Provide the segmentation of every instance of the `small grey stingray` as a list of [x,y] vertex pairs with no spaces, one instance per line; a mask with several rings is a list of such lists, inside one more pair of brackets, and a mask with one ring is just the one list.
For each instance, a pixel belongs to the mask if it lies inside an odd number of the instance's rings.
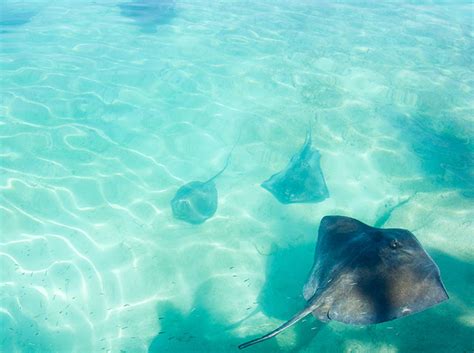
[[224,167],[214,176],[205,182],[197,181],[193,181],[186,184],[179,188],[171,202],[171,206],[174,218],[193,224],[201,224],[214,215],[217,209],[218,201],[218,195],[214,180],[225,171],[229,163],[230,157],[230,153]]
[[311,313],[320,320],[325,322],[333,320],[349,324],[363,325],[381,323],[419,312],[448,299],[448,295],[441,280],[439,269],[412,233],[403,229],[384,229],[371,227],[355,219],[341,216],[327,216],[322,219],[317,242],[313,267],[308,280],[304,287],[303,293],[308,305],[288,321],[273,331],[261,337],[240,345],[240,349],[247,347],[273,337]]
[[271,176],[268,180],[264,181],[261,186],[270,192],[283,204],[298,203],[315,203],[320,202],[329,197],[329,193],[326,184],[320,165],[320,155],[318,151],[312,148],[312,143],[311,132],[309,130],[304,144],[300,151],[292,157],[286,168],[280,172]]

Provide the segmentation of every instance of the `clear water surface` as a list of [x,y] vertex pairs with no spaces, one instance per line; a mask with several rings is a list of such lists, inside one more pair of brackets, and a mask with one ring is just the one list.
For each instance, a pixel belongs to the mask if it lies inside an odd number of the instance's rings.
[[[253,352],[473,352],[474,217],[473,72],[474,43],[473,6],[471,1],[376,2],[258,1],[161,1],[157,0],[43,1],[1,0],[0,29],[0,216],[0,352],[138,352],[237,352],[237,344],[273,329],[305,305],[301,290],[310,269],[319,221],[326,214],[348,215],[370,224],[405,228],[414,232],[440,268],[451,300],[424,312],[377,326],[351,326],[333,322],[324,325],[309,317],[277,338],[248,349]],[[281,205],[259,183],[285,166],[290,156],[301,147],[310,123],[331,197],[318,204]],[[228,169],[216,181],[220,203],[216,215],[202,225],[190,225],[173,219],[169,203],[177,189],[190,180],[205,180],[220,170],[239,135]]]

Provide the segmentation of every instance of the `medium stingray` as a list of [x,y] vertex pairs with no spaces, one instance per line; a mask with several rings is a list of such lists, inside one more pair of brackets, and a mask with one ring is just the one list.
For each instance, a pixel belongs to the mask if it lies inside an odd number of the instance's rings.
[[285,169],[278,173],[273,175],[267,180],[260,185],[270,192],[283,204],[298,203],[315,203],[320,202],[329,197],[329,193],[326,184],[320,165],[320,155],[318,151],[312,147],[311,131],[308,131],[304,145],[298,153],[293,156]]
[[179,188],[171,202],[171,206],[174,218],[193,224],[199,224],[203,223],[214,215],[217,209],[218,201],[218,195],[214,180],[225,171],[229,163],[230,157],[230,153],[224,167],[218,173],[208,180],[204,182],[198,181],[193,181],[186,184]]
[[304,298],[308,301],[306,307],[291,319],[275,330],[261,337],[240,345],[240,349],[247,347],[273,337],[311,313],[317,318],[325,322],[333,320],[349,324],[362,325],[381,323],[422,311],[447,299],[448,295],[441,280],[439,269],[412,233],[403,229],[384,229],[372,227],[352,218],[340,216],[327,216],[322,219],[315,251],[314,265],[303,291]]

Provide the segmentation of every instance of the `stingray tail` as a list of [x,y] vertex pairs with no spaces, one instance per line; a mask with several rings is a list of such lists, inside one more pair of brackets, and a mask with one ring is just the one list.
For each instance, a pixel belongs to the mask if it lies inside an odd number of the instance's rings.
[[205,182],[208,183],[212,181],[222,174],[226,169],[228,167],[230,160],[231,154],[230,152],[227,158],[224,166],[221,170],[208,180]]
[[207,182],[211,182],[212,181],[222,174],[227,168],[229,164],[231,157],[232,154],[235,148],[239,142],[241,137],[242,132],[242,128],[239,132],[238,138],[237,139],[229,153],[226,160],[224,167],[216,174],[207,181]]
[[239,349],[243,349],[255,344],[259,343],[275,336],[293,325],[316,309],[317,305],[314,304],[309,306],[302,310],[294,316],[288,321],[276,329],[265,335],[259,338],[249,341],[238,346]]
[[313,125],[312,121],[310,118],[307,130],[306,141],[304,142],[309,142],[311,144],[312,137],[312,133]]

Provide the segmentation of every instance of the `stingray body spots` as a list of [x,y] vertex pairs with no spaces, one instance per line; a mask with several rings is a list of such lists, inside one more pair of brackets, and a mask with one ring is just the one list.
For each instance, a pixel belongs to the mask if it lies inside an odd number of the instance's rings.
[[218,194],[214,182],[211,180],[207,182],[193,181],[182,186],[177,192],[175,196],[171,201],[171,205],[173,216],[177,219],[193,224],[199,224],[203,223],[210,218],[216,213],[218,202]]
[[305,143],[299,152],[293,156],[285,169],[273,175],[261,184],[262,187],[274,195],[277,200],[283,204],[298,203],[315,203],[320,202],[329,197],[329,193],[326,184],[320,165],[320,153],[312,147],[312,140],[310,132],[308,132]]
[[241,349],[273,337],[292,325],[310,313],[322,321],[334,320],[348,324],[363,325],[380,323],[400,318],[426,309],[448,299],[448,295],[441,280],[439,269],[412,233],[403,229],[386,229],[371,227],[355,219],[341,216],[326,216],[321,221],[316,246],[313,266],[302,293],[307,301],[307,306],[288,321],[273,331],[261,337],[240,345]]

